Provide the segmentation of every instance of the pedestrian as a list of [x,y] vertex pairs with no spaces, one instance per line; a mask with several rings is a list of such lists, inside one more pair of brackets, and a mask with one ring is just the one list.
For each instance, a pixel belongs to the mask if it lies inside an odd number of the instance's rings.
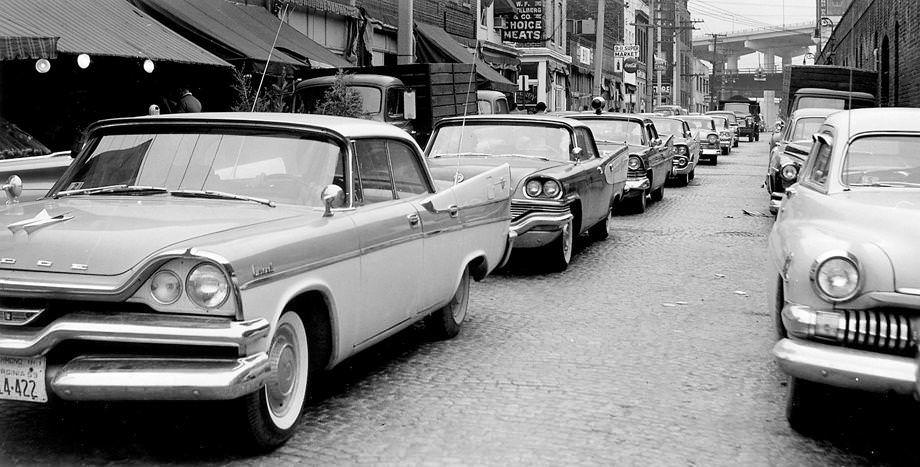
[[547,104],[541,101],[536,104],[535,109],[535,113],[539,114],[540,113],[545,113],[547,110]]
[[157,104],[153,104],[148,107],[148,114],[151,115],[160,115],[160,108]]
[[197,98],[192,95],[188,88],[183,87],[179,89],[178,95],[179,99],[175,112],[180,113],[196,113],[202,111],[202,104]]

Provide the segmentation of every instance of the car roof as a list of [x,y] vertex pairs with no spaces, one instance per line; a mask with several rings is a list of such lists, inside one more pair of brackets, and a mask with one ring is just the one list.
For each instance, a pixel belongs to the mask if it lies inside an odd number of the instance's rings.
[[412,139],[405,131],[387,123],[364,119],[311,114],[293,113],[251,112],[203,112],[201,113],[178,113],[150,116],[111,119],[98,122],[92,126],[98,127],[116,124],[151,124],[167,122],[200,123],[214,124],[229,123],[276,124],[298,126],[308,129],[331,131],[345,138],[352,138],[372,136],[391,137],[405,139]]
[[834,90],[822,88],[800,88],[795,93],[796,96],[800,94],[819,94],[828,95],[836,97],[850,97],[863,99],[874,100],[875,98],[872,94],[863,92],[851,92],[839,90]]
[[585,120],[609,120],[632,121],[642,123],[649,121],[649,117],[642,116],[635,114],[614,113],[608,112],[597,113],[592,111],[585,111],[579,112],[574,111],[570,112],[564,112],[565,116],[572,119]]
[[[393,84],[402,84],[402,81],[395,77],[386,75],[374,74],[351,74],[347,73],[343,75],[346,83],[357,81],[369,84],[383,86]],[[297,89],[314,85],[322,85],[331,84],[336,79],[336,75],[318,77],[305,79],[297,83],[296,88]]]
[[826,124],[836,127],[842,134],[853,134],[869,132],[903,132],[920,133],[920,109],[899,107],[897,108],[887,107],[885,108],[871,108],[846,111],[837,111],[827,117]]
[[550,114],[489,114],[487,115],[475,115],[444,118],[438,122],[439,126],[443,124],[461,122],[465,119],[469,122],[479,123],[498,122],[542,123],[547,124],[557,124],[572,127],[585,127],[584,124],[573,119]]
[[826,117],[829,115],[841,111],[838,109],[816,108],[807,108],[803,109],[799,109],[793,112],[791,116],[792,120],[793,119],[812,117]]
[[708,111],[707,110],[706,115],[736,115],[733,111],[723,110],[716,110],[714,111]]
[[477,96],[478,97],[503,98],[507,96],[503,92],[499,91],[491,90],[476,90]]

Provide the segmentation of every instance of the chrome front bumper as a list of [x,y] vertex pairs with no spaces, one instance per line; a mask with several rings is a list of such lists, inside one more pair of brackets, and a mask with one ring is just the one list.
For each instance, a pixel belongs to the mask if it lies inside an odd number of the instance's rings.
[[902,394],[913,394],[917,392],[917,379],[918,365],[915,359],[835,346],[791,338],[787,338],[779,341],[773,348],[773,354],[781,369],[789,375],[806,380],[838,387],[877,392],[893,391]]
[[650,188],[650,182],[647,177],[642,177],[640,178],[627,178],[625,186],[626,196],[636,196],[644,192]]
[[721,155],[721,148],[703,148],[702,151],[703,156],[716,156]]
[[683,167],[672,166],[672,169],[669,175],[671,176],[675,176],[679,175],[688,174],[695,169],[696,164],[693,160],[688,160],[688,164]]
[[45,379],[49,391],[65,400],[186,400],[233,399],[258,390],[271,375],[271,367],[267,353],[267,341],[270,325],[265,319],[238,322],[222,318],[133,313],[100,313],[78,312],[63,316],[43,328],[0,327],[0,356],[44,357],[63,341],[139,344],[227,349],[237,353],[236,357],[215,358],[205,357],[169,357],[134,355],[78,355],[64,362],[49,361]]

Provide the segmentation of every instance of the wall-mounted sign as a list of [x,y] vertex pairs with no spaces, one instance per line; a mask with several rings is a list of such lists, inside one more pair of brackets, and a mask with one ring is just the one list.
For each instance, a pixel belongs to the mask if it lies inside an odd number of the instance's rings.
[[638,57],[640,50],[640,45],[614,45],[614,57]]
[[506,28],[502,30],[502,41],[511,42],[519,46],[544,46],[544,40],[543,34],[544,30],[544,7],[543,0],[516,0],[515,2],[518,12],[511,16],[510,20],[506,22]]
[[585,65],[589,66],[593,64],[593,56],[594,50],[590,48],[581,45],[577,45],[576,50],[576,54],[578,62]]
[[837,16],[842,16],[848,8],[852,0],[820,0],[819,9],[822,17]]
[[636,73],[638,66],[638,61],[633,57],[629,57],[624,60],[623,67],[623,71],[627,73]]

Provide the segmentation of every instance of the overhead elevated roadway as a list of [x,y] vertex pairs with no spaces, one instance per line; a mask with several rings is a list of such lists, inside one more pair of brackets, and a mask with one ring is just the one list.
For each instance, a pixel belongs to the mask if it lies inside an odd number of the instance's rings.
[[[807,53],[809,47],[816,45],[813,39],[815,27],[815,22],[808,22],[779,26],[737,31],[718,38],[718,54],[725,58],[726,71],[738,71],[738,57],[756,52],[761,52],[765,55],[763,66],[764,70],[771,70],[776,68],[775,57],[781,57],[781,64],[789,64],[792,58]],[[713,56],[713,41],[711,36],[706,35],[695,37],[692,42],[693,52],[696,57],[711,61]]]

